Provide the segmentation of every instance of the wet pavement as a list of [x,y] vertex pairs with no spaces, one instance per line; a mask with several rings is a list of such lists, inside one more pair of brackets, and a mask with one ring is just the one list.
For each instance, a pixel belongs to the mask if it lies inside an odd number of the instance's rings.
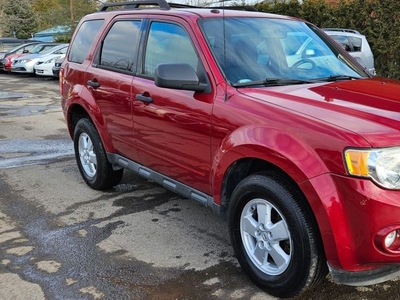
[[[0,300],[31,299],[152,299],[156,300],[189,299],[276,299],[262,292],[249,281],[236,262],[230,243],[226,224],[220,220],[208,209],[193,201],[182,198],[130,172],[125,172],[122,182],[113,189],[103,192],[91,190],[82,180],[73,157],[72,144],[66,129],[60,106],[57,81],[27,76],[0,74],[0,292]],[[332,283],[328,277],[320,286],[295,299],[299,300],[312,299],[400,299],[399,280],[367,287],[349,287]]]

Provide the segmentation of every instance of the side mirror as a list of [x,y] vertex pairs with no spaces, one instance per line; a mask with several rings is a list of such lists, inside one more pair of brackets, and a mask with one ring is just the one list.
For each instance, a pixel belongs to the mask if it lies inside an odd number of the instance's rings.
[[28,53],[30,51],[28,50],[25,49],[25,51],[24,49],[22,53]]
[[311,49],[306,49],[305,51],[305,55],[306,57],[315,56],[315,50]]
[[155,78],[154,78],[156,86],[174,89],[189,90],[198,92],[202,92],[206,90],[207,86],[206,84],[200,82],[199,78],[197,74],[193,68],[188,64],[170,64],[164,63],[156,66],[155,73]]

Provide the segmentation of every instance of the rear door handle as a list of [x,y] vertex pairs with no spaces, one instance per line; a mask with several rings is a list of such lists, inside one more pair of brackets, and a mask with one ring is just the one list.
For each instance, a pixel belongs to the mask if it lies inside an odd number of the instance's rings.
[[143,102],[147,103],[151,103],[153,102],[153,98],[149,96],[145,96],[142,94],[136,94],[136,99],[137,99]]
[[96,80],[88,80],[87,84],[90,86],[92,86],[94,88],[98,88],[100,87],[100,83]]

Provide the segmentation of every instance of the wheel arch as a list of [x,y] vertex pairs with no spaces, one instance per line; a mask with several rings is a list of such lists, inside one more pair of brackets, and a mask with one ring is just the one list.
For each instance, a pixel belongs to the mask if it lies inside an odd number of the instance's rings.
[[[314,185],[309,180],[323,174],[329,173],[328,169],[316,151],[295,137],[289,134],[282,137],[282,132],[279,133],[281,138],[283,138],[290,147],[279,148],[279,144],[276,143],[276,137],[270,129],[264,136],[271,137],[262,144],[257,141],[249,140],[245,143],[233,145],[229,142],[234,138],[225,139],[218,150],[214,158],[213,165],[213,183],[214,201],[220,205],[219,214],[223,220],[227,220],[230,201],[233,192],[238,183],[248,176],[253,174],[267,171],[271,171],[275,173],[288,183],[298,190],[302,197],[303,204],[309,211],[317,226],[318,234],[321,240],[324,245],[336,245],[332,239],[332,222],[326,210],[326,203],[324,203],[310,186]],[[328,255],[336,260],[337,254],[335,249]],[[241,136],[249,136],[242,133]]]
[[98,133],[103,144],[104,148],[107,152],[114,152],[115,150],[112,143],[112,139],[107,129],[106,124],[102,115],[100,109],[96,103],[90,92],[85,87],[76,93],[72,92],[68,101],[69,103],[68,109],[66,113],[66,119],[69,132],[71,138],[73,138],[76,125],[79,120],[84,117],[90,119],[94,125]]
[[307,142],[303,141],[290,132],[286,132],[276,128],[271,128],[264,126],[250,126],[239,128],[225,138],[213,155],[211,178],[213,186],[213,195],[215,203],[223,206],[229,202],[229,198],[234,187],[241,180],[247,176],[254,173],[273,169],[283,174],[300,188],[300,184],[316,176],[329,172],[328,168],[320,157],[316,150],[309,146]]

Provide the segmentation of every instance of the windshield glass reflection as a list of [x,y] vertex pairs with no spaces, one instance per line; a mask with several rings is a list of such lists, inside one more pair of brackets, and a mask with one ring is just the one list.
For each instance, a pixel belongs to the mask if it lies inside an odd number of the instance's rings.
[[261,85],[265,83],[269,85],[309,83],[315,81],[332,81],[368,77],[368,75],[336,48],[329,44],[317,29],[311,25],[302,21],[283,19],[255,18],[223,18],[219,19],[203,19],[201,23],[202,29],[215,58],[226,78],[234,86]]

